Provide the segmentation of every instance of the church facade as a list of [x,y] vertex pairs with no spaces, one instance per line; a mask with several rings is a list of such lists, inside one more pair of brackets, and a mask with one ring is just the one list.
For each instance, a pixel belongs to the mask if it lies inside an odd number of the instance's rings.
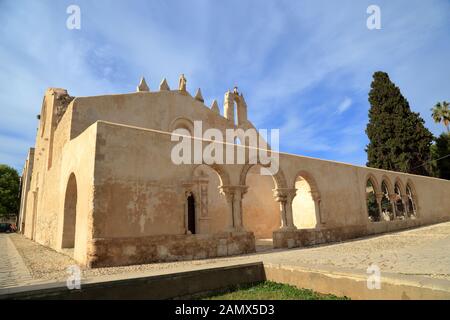
[[[171,90],[164,79],[157,91],[151,91],[143,79],[134,93],[86,97],[71,97],[65,89],[50,88],[45,93],[35,145],[28,154],[22,177],[22,198],[18,227],[25,236],[56,250],[71,252],[78,263],[90,267],[116,266],[154,262],[217,257],[255,252],[256,243],[261,240],[269,241],[275,248],[290,248],[338,241],[450,220],[450,181],[323,160],[272,151],[262,137],[264,149],[274,156],[278,170],[270,175],[260,173],[268,166],[252,153],[245,139],[235,143],[232,147],[236,154],[243,150],[244,162],[228,164],[206,161],[178,164],[170,156],[181,138],[194,134],[196,121],[201,123],[204,130],[212,128],[224,133],[228,129],[256,129],[247,116],[247,105],[243,95],[236,90],[225,93],[222,114],[216,101],[209,107],[205,105],[199,89],[194,97],[186,89],[186,79],[182,76],[177,90]],[[225,151],[231,144],[201,138],[191,140],[203,149],[214,143]]]

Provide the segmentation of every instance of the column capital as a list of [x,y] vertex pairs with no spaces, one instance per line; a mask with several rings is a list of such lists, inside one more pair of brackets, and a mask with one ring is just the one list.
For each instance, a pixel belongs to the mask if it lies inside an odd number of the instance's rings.
[[294,188],[278,188],[271,190],[273,191],[273,195],[275,199],[275,201],[280,202],[287,201],[288,199],[292,199],[291,200],[295,197],[296,193],[297,190]]
[[224,195],[230,194],[234,195],[235,194],[240,194],[242,195],[246,193],[248,189],[248,186],[242,185],[222,185],[220,186],[219,187],[219,192]]
[[394,193],[395,194],[389,194],[389,200],[392,202],[398,201],[397,200],[398,195]]

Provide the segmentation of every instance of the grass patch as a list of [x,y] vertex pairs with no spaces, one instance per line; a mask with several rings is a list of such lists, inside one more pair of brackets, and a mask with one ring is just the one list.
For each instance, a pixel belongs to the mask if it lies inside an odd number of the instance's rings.
[[206,300],[347,300],[347,297],[339,297],[329,294],[321,294],[308,289],[300,289],[290,285],[267,281],[256,283],[257,284],[240,285],[226,290],[219,293],[213,294],[203,298]]

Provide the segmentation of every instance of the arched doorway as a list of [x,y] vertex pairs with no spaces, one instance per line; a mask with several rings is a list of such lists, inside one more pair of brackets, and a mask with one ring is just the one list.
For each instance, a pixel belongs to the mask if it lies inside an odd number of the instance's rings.
[[307,173],[303,172],[298,174],[294,184],[296,191],[295,196],[292,202],[292,207],[293,221],[296,228],[303,229],[307,229],[316,228],[320,223],[318,191],[312,178]]
[[278,230],[281,224],[280,217],[280,204],[275,201],[273,189],[276,188],[273,177],[269,175],[261,175],[260,171],[262,167],[259,165],[252,165],[242,178],[241,184],[247,186],[247,193],[243,196],[242,205],[242,220],[244,229],[254,233],[256,239],[268,239],[272,240],[273,235],[273,231]]
[[69,178],[68,183],[66,189],[64,205],[63,231],[62,234],[62,248],[74,248],[75,243],[76,229],[77,200],[77,184],[76,179],[74,174],[72,173]]
[[229,221],[229,211],[227,202],[225,196],[220,192],[220,187],[229,184],[228,176],[220,166],[201,164],[194,168],[189,181],[186,185],[186,202],[185,225],[186,231],[190,231],[193,233],[189,228],[189,211],[191,206],[191,211],[195,211],[195,234],[212,234],[226,231]]
[[188,215],[188,220],[187,227],[188,231],[192,234],[195,234],[196,232],[196,222],[195,203],[194,195],[190,194],[187,199]]

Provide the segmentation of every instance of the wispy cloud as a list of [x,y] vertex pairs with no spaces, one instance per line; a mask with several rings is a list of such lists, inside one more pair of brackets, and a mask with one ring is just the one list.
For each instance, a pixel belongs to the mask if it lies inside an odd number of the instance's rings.
[[340,114],[346,111],[352,104],[352,99],[348,97],[346,97],[339,105],[337,109],[337,113]]

